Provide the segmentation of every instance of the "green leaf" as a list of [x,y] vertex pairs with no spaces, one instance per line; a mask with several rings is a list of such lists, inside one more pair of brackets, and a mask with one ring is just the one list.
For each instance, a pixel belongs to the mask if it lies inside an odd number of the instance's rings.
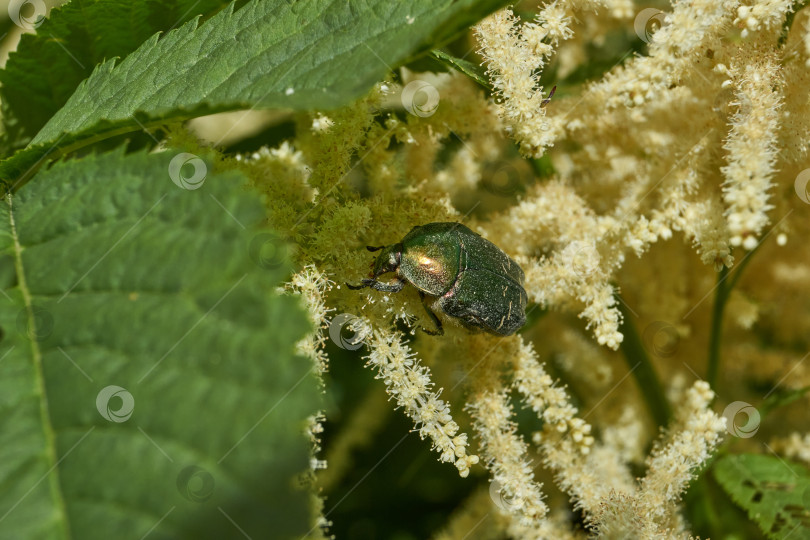
[[[0,538],[45,538],[106,539],[113,538],[188,539],[241,537],[240,529],[253,538],[301,537],[311,525],[309,493],[297,487],[298,474],[308,469],[309,446],[303,422],[319,408],[319,394],[309,361],[293,354],[294,344],[311,328],[297,301],[273,291],[289,270],[280,245],[272,233],[254,226],[264,220],[264,208],[237,172],[214,172],[209,164],[190,157],[173,178],[196,189],[181,189],[170,178],[170,165],[177,152],[124,155],[122,151],[59,163],[44,171],[10,200],[0,201],[0,284],[4,289],[0,304]],[[192,173],[208,171],[202,182]]]
[[483,16],[479,5],[491,8],[497,3],[487,0],[417,0],[412,2],[303,0],[297,2],[253,0],[234,13],[232,4],[198,27],[195,19],[159,38],[156,34],[119,64],[112,59],[101,65],[78,88],[65,105],[34,138],[30,146],[0,165],[0,178],[10,185],[24,182],[30,169],[47,157],[51,159],[100,139],[168,121],[183,120],[204,114],[255,107],[271,108],[324,109],[339,107],[359,97],[439,28],[445,33],[471,17],[470,13]]
[[458,58],[438,49],[435,49],[430,52],[435,58],[444,64],[466,75],[491,93],[493,90],[484,69],[480,66],[466,60],[462,58]]
[[[200,14],[213,14],[229,3],[224,0],[176,0],[169,2],[154,0],[142,0],[138,2],[123,2],[119,0],[73,0],[63,6],[55,8],[38,28],[36,34],[23,34],[15,52],[10,54],[4,69],[0,70],[0,98],[6,111],[2,120],[7,132],[13,132],[17,147],[34,136],[67,101],[82,80],[86,79],[97,64],[116,57],[124,57],[136,49],[148,38],[157,32],[167,31],[186,22]],[[13,126],[20,130],[19,134],[9,128]]]
[[712,473],[713,460],[709,460],[699,473],[697,478],[692,481],[683,497],[684,513],[689,522],[692,535],[696,538],[710,538],[714,540],[738,540],[763,537],[757,525],[746,517],[746,512],[736,505],[718,483]]
[[716,462],[713,470],[715,477],[734,502],[744,509],[748,515],[770,539],[810,538],[810,471],[799,465],[787,462],[777,457],[752,454],[726,455]]

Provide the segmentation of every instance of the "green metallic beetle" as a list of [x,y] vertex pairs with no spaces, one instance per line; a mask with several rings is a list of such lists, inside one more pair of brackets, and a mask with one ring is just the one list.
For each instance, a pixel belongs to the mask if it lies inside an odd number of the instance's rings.
[[[372,288],[384,292],[398,292],[408,283],[412,284],[419,292],[426,310],[437,327],[437,331],[424,330],[431,334],[443,334],[442,325],[432,308],[456,319],[469,330],[483,331],[502,336],[512,335],[526,323],[525,311],[527,295],[523,287],[524,273],[517,263],[507,256],[501,249],[460,223],[438,222],[415,227],[398,243],[387,246],[367,247],[372,252],[382,250],[374,262],[370,279],[361,279],[361,285],[345,284],[352,289]],[[379,276],[389,272],[396,272],[396,279],[390,282],[378,281]],[[426,295],[433,298],[430,308],[425,301]]]

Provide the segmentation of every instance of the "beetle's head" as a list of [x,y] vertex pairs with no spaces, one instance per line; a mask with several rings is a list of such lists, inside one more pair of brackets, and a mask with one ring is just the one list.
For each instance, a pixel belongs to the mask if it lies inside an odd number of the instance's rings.
[[402,249],[402,243],[398,243],[383,247],[382,246],[380,253],[373,263],[373,277],[376,278],[381,275],[386,273],[395,271],[399,267]]

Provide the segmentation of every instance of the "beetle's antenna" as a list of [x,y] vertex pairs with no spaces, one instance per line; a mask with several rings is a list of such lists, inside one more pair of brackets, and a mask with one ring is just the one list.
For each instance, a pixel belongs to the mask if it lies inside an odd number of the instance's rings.
[[384,248],[386,246],[366,246],[366,249],[371,252],[379,251],[380,250]]

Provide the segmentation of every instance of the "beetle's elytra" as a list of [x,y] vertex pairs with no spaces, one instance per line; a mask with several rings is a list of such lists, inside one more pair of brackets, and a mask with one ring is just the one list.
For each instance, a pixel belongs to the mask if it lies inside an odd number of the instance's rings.
[[[407,284],[413,285],[420,293],[426,310],[436,325],[437,331],[424,331],[434,334],[443,334],[442,324],[431,308],[440,311],[457,320],[465,327],[474,331],[483,331],[502,336],[512,335],[526,323],[525,311],[527,295],[523,287],[524,273],[517,263],[495,245],[460,223],[438,222],[414,227],[399,243],[378,247],[368,246],[368,251],[381,251],[374,262],[371,278],[361,280],[361,285],[346,285],[352,289],[370,288],[386,292],[398,292]],[[380,276],[395,271],[395,279],[388,282],[377,281]],[[424,301],[427,296],[432,298],[430,306]]]

